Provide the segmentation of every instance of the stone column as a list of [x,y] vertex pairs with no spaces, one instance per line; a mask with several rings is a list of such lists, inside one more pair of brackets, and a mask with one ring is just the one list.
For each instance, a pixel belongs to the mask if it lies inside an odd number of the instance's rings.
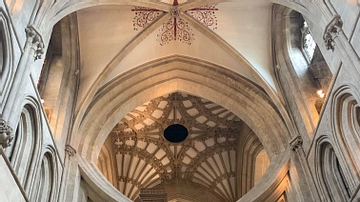
[[298,180],[299,188],[303,191],[302,196],[304,201],[321,201],[318,194],[318,190],[316,186],[307,160],[306,155],[302,146],[303,142],[302,137],[298,136],[289,142],[291,150],[295,152],[295,158],[293,158],[295,166],[296,168],[297,166],[297,171],[298,179],[302,179],[302,180]]
[[23,53],[21,57],[10,87],[11,89],[8,97],[3,100],[4,106],[2,115],[9,121],[9,125],[14,127],[16,123],[15,120],[17,121],[22,109],[19,106],[23,100],[18,98],[23,96],[22,94],[24,89],[26,89],[28,80],[27,78],[31,71],[31,67],[35,60],[39,60],[44,52],[44,43],[41,34],[32,26],[28,26],[25,30],[27,37],[23,51]]
[[78,201],[78,195],[80,187],[81,175],[79,170],[77,157],[77,153],[75,149],[69,145],[65,145],[65,156],[64,167],[61,185],[59,197],[59,201],[70,201],[74,202]]

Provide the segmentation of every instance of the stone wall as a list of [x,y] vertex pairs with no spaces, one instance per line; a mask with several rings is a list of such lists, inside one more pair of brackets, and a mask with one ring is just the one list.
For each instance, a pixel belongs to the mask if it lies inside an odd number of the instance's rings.
[[[336,0],[315,1],[305,0],[299,1],[273,0],[272,31],[273,42],[272,47],[274,72],[281,91],[277,100],[272,93],[239,76],[232,76],[229,72],[213,64],[182,57],[166,58],[128,72],[125,76],[117,78],[110,84],[90,93],[86,101],[77,104],[79,64],[76,14],[69,14],[86,7],[99,5],[106,1],[90,1],[86,3],[78,1],[28,1],[6,0],[0,2],[0,57],[1,61],[0,144],[2,154],[0,158],[1,181],[6,181],[6,189],[1,189],[0,195],[7,195],[6,201],[130,201],[111,185],[95,166],[97,156],[106,137],[102,132],[110,130],[119,117],[150,98],[148,86],[157,86],[156,82],[128,76],[137,73],[141,75],[151,75],[162,81],[157,87],[158,96],[178,90],[187,91],[216,101],[243,118],[259,137],[270,157],[270,166],[262,179],[238,201],[357,201],[360,197],[360,135],[360,81],[359,59],[360,49],[360,5],[358,1]],[[310,78],[294,79],[296,64],[291,59],[288,41],[289,17],[292,11],[300,13],[307,22],[332,77],[319,115],[308,98],[313,88],[300,84]],[[37,89],[46,55],[51,52],[50,43],[53,27],[60,22],[61,48],[65,50],[54,55],[50,69],[59,71],[49,72],[44,92]],[[164,67],[173,72],[173,78],[168,81],[166,75],[159,71]],[[133,97],[131,93],[114,98],[110,97],[118,92],[142,92]],[[191,71],[182,69],[184,63],[190,66]],[[81,107],[75,110],[75,104]],[[208,68],[205,75],[204,67]],[[113,110],[117,106],[122,108]]]

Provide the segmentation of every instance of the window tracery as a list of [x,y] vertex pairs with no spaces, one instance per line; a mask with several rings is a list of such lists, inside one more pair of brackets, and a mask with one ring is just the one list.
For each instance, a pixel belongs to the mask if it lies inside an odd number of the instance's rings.
[[305,54],[307,59],[310,64],[314,56],[316,46],[317,46],[315,41],[311,33],[308,25],[306,21],[304,19],[303,24],[301,29],[302,35],[302,49]]

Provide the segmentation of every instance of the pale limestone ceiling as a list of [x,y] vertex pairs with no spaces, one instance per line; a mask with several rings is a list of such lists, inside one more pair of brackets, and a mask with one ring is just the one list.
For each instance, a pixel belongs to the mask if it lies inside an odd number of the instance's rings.
[[[175,93],[149,101],[138,107],[123,118],[114,128],[108,138],[112,145],[113,152],[116,157],[117,173],[119,184],[118,189],[132,200],[137,196],[140,187],[151,188],[161,183],[177,179],[184,180],[202,185],[212,191],[225,201],[235,201],[236,197],[236,152],[241,128],[244,123],[235,115],[222,107],[207,100],[194,96],[181,93]],[[171,143],[164,138],[163,133],[164,129],[172,124],[181,124],[187,128],[189,132],[187,139],[179,143]]]
[[[104,70],[120,51],[132,44],[131,48],[122,54],[116,67],[106,74],[107,79],[103,80],[103,84],[109,81],[118,75],[130,69],[156,59],[175,54],[188,56],[200,59],[225,67],[245,76],[262,86],[267,84],[276,90],[272,66],[270,46],[270,22],[271,4],[266,0],[244,0],[240,1],[218,3],[216,7],[220,10],[216,12],[218,22],[217,29],[212,30],[200,24],[190,25],[194,33],[195,40],[189,45],[177,41],[173,41],[161,47],[156,39],[161,25],[170,18],[169,10],[165,10],[163,17],[159,16],[159,23],[153,23],[144,29],[134,30],[133,21],[135,14],[130,10],[135,7],[130,5],[118,6],[99,6],[77,11],[79,31],[81,62],[81,79],[79,95],[80,102],[100,75],[104,75]],[[179,1],[179,9],[190,9],[193,4],[199,4],[194,1]],[[158,3],[160,8],[171,8],[171,0],[164,0]],[[254,69],[244,66],[247,60]],[[234,55],[233,49],[246,59],[241,59],[240,55]],[[180,16],[189,18],[183,11]],[[231,48],[224,48],[226,43],[230,44]],[[137,2],[137,6],[142,3]]]

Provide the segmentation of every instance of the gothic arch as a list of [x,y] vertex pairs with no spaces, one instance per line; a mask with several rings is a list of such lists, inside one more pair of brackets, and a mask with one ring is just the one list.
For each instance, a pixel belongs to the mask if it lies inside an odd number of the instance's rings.
[[337,89],[334,93],[332,97],[332,108],[331,110],[332,118],[331,122],[334,133],[333,135],[334,141],[338,147],[344,148],[340,154],[348,164],[348,170],[352,170],[351,184],[355,184],[360,178],[359,174],[360,168],[360,158],[356,153],[360,151],[360,127],[359,123],[360,117],[360,107],[358,101],[360,97],[356,91],[354,86],[350,85],[344,85]]
[[[100,67],[102,70],[92,84],[91,87],[84,92],[84,97],[82,100],[78,100],[78,107],[77,117],[74,123],[74,128],[78,128],[80,125],[84,115],[96,92],[101,86],[111,72],[127,55],[155,29],[163,23],[165,18],[164,19],[160,17],[154,24],[145,29],[140,33],[112,58],[110,62],[104,67]],[[268,83],[258,70],[252,65],[236,50],[228,43],[210,30],[188,16],[184,14],[184,18],[188,19],[192,26],[210,38],[218,45],[241,64],[241,66],[251,73],[264,90],[273,101],[273,102],[277,107],[280,113],[285,117],[287,114],[278,96],[273,88]],[[51,27],[62,18],[72,12],[75,12],[82,9],[99,6],[99,2],[92,2],[82,3],[76,2],[66,6],[59,4],[58,7],[64,6],[64,8],[56,14],[49,12],[55,16],[47,16],[43,19],[52,19],[47,23],[43,24]],[[141,6],[147,6],[161,10],[168,11],[170,6],[160,5],[149,2],[148,2]],[[130,3],[125,1],[121,2],[114,2],[110,1],[103,5],[131,5],[136,6],[139,2],[132,2]],[[193,4],[201,6],[208,4],[205,0],[204,2],[198,2]],[[49,31],[42,30],[46,28],[41,27],[39,30],[49,33]],[[287,123],[290,123],[290,120],[286,120]],[[213,1],[209,1],[207,2],[216,3]],[[222,0],[217,2],[223,2]]]
[[[302,14],[306,19],[312,21],[310,22],[316,23],[320,26],[326,26],[328,22],[327,19],[326,19],[322,16],[320,14],[316,9],[317,8],[315,5],[305,4],[300,0],[289,1],[285,0],[272,0],[275,6],[277,4],[287,8],[288,9],[290,9]],[[324,5],[323,5],[324,7],[326,6]]]
[[264,148],[260,141],[257,137],[255,133],[251,131],[247,136],[244,143],[244,146],[241,152],[240,158],[242,158],[241,167],[241,175],[242,179],[241,188],[241,195],[243,195],[249,191],[255,184],[255,174],[256,158],[258,154],[262,151],[264,151]]
[[17,131],[16,136],[13,141],[13,150],[10,155],[11,155],[11,163],[16,174],[18,178],[26,193],[29,195],[34,187],[32,185],[35,178],[36,172],[36,167],[38,166],[41,148],[41,144],[42,140],[39,135],[42,134],[41,122],[37,120],[41,120],[40,115],[36,106],[36,101],[31,98],[27,98],[24,105],[20,118]]
[[34,187],[36,187],[37,188],[33,190],[31,194],[31,199],[34,201],[56,201],[57,197],[58,183],[57,174],[58,170],[55,156],[56,156],[55,151],[51,146],[46,146],[45,151],[40,164],[38,167],[36,176],[37,176],[34,182]]
[[[316,128],[321,114],[322,105],[325,103],[325,94],[327,94],[330,79],[326,79],[332,76],[325,62],[323,61],[319,62],[322,58],[320,51],[316,50],[316,65],[308,62],[303,53],[301,43],[302,38],[300,28],[301,23],[303,20],[301,14],[295,11],[280,5],[273,5],[273,35],[274,39],[272,45],[275,51],[273,56],[275,64],[274,69],[276,77],[284,97],[287,108],[290,114],[298,114],[292,117],[300,132],[304,142],[310,142],[313,137]],[[317,92],[322,90],[323,94],[319,95]]]
[[13,63],[12,65],[13,59],[12,38],[10,32],[10,27],[8,18],[3,8],[0,8],[0,61],[1,61],[0,65],[0,69],[2,81],[2,97],[3,101],[5,101],[10,89],[10,85],[13,75],[14,70],[13,69]]
[[[80,127],[72,133],[77,135],[70,141],[74,148],[77,148],[78,154],[84,159],[79,163],[85,180],[89,183],[96,183],[96,186],[104,186],[109,187],[110,185],[98,170],[94,169],[89,163],[95,163],[97,159],[102,145],[110,132],[118,122],[122,118],[132,110],[146,102],[161,96],[175,92],[182,92],[200,97],[222,106],[236,115],[248,125],[258,136],[265,149],[274,162],[277,160],[282,161],[284,151],[288,144],[290,126],[285,125],[284,121],[280,117],[273,103],[266,93],[257,85],[241,76],[234,73],[224,68],[197,59],[175,55],[145,64],[127,72],[111,81],[98,91],[83,118]],[[109,196],[117,197],[120,194],[116,188],[109,190]],[[268,179],[272,179],[272,172],[266,174]],[[279,165],[272,165],[272,169],[276,169],[284,164]],[[271,183],[270,180],[266,183]]]
[[33,24],[37,15],[38,15],[39,11],[43,4],[44,0],[36,0],[32,10],[29,22],[29,24]]
[[115,157],[111,151],[112,144],[107,141],[105,141],[103,146],[102,147],[98,157],[97,166],[99,169],[104,175],[108,180],[108,181],[116,187],[118,187],[117,180],[118,182],[117,178],[118,176],[114,173],[112,172],[117,170],[115,164],[114,166],[115,158]]
[[344,201],[348,200],[351,195],[351,191],[349,185],[349,181],[346,176],[346,172],[344,172],[343,165],[338,157],[336,150],[333,146],[331,139],[328,136],[324,135],[318,138],[316,143],[315,156],[315,165],[317,182],[321,190],[320,195],[321,199],[325,201]]
[[[117,78],[101,89],[99,91],[88,109],[77,134],[85,134],[81,137],[77,135],[71,142],[76,145],[80,142],[84,142],[83,146],[79,146],[79,152],[92,161],[96,161],[100,148],[94,145],[102,145],[107,136],[118,121],[131,110],[151,99],[173,92],[180,91],[201,97],[223,106],[235,114],[254,130],[270,156],[278,153],[285,149],[286,140],[289,136],[288,129],[271,102],[269,98],[262,89],[244,78],[226,69],[207,63],[190,58],[177,56],[161,59],[134,69]],[[280,124],[281,131],[273,127]],[[101,125],[99,126],[89,123],[97,123]],[[93,152],[87,152],[90,148]],[[270,136],[279,138],[270,138]],[[256,103],[252,101],[256,99]],[[274,121],[273,125],[270,123]]]

